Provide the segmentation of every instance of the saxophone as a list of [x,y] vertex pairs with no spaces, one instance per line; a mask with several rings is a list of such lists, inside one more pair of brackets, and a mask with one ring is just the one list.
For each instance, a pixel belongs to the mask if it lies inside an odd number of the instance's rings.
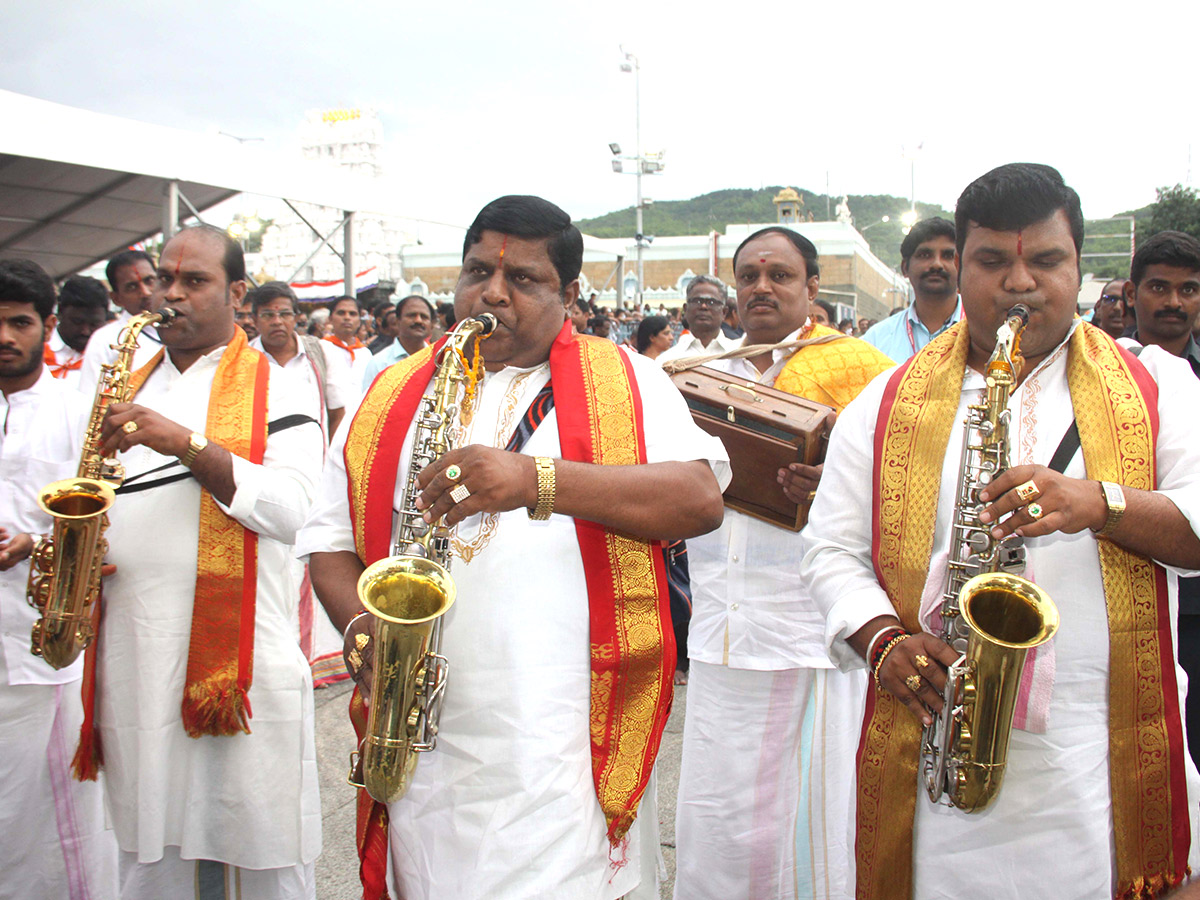
[[1038,586],[1018,575],[1026,565],[1021,538],[1014,535],[998,543],[977,516],[984,506],[978,493],[1009,466],[1009,400],[1020,364],[1019,340],[1030,314],[1025,306],[1013,306],[1000,330],[986,370],[986,393],[982,403],[970,405],[965,425],[961,467],[952,527],[950,560],[940,613],[942,621],[941,639],[961,655],[948,672],[941,713],[924,729],[921,743],[926,788],[931,801],[938,802],[945,795],[948,804],[969,813],[985,809],[999,792],[1003,779],[1015,705],[1027,652],[1051,639],[1059,625],[1057,607]]
[[32,553],[26,599],[42,615],[33,626],[31,651],[57,670],[70,666],[93,639],[92,608],[100,590],[101,565],[108,546],[103,535],[107,527],[107,512],[115,500],[115,490],[124,481],[124,469],[120,461],[100,456],[101,427],[110,405],[130,400],[128,383],[139,336],[146,326],[174,319],[176,311],[166,308],[156,313],[148,312],[133,316],[112,347],[118,354],[113,363],[102,366],[76,477],[53,482],[40,489],[37,503],[53,520],[53,533],[39,542]]
[[[442,349],[431,394],[423,399],[417,411],[412,456],[398,513],[398,530],[392,556],[376,561],[361,574],[357,584],[359,601],[373,615],[374,679],[366,733],[358,750],[351,754],[350,785],[366,789],[375,800],[386,803],[399,799],[407,791],[419,753],[434,750],[449,664],[440,652],[443,617],[455,600],[455,585],[449,573],[451,535],[441,520],[427,524],[414,504],[420,492],[416,477],[427,466],[453,448],[451,429],[457,419],[469,423],[471,412],[466,402],[459,403],[460,388],[475,383],[479,341],[495,330],[497,318],[487,313],[464,320],[452,331]],[[471,361],[464,353],[471,348]]]

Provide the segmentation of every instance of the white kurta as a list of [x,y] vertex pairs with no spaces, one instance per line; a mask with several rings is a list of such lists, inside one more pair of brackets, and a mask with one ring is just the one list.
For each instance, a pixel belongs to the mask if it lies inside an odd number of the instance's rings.
[[[342,655],[342,637],[334,627],[305,579],[306,572],[303,564],[293,557],[290,561],[293,579],[298,591],[298,607],[296,611],[296,626],[301,645],[312,667],[314,680],[322,685],[347,678]],[[322,340],[320,347],[326,362],[325,388],[323,393],[316,363],[308,355],[305,342],[296,338],[297,354],[282,365],[262,345],[261,336],[249,342],[251,347],[264,353],[274,371],[284,371],[306,387],[310,402],[320,410],[339,409],[356,402],[361,396],[356,383],[351,383],[348,356],[343,349]],[[319,415],[320,426],[328,444],[328,415]]]
[[[69,769],[82,719],[80,684],[82,660],[58,671],[30,653],[30,632],[38,613],[25,602],[29,560],[0,573],[0,899],[48,897],[82,900],[116,897],[116,843],[110,828],[106,828],[103,806],[103,781],[80,783],[72,780]],[[39,380],[27,390],[0,396],[0,524],[12,537],[23,532],[38,536],[51,532],[51,518],[36,506],[37,494],[48,483],[76,475],[89,406],[83,396],[43,368]]]
[[[1096,538],[1086,530],[1073,536],[1060,533],[1026,540],[1028,577],[1032,577],[1056,603],[1062,621],[1054,642],[1056,669],[1046,734],[1013,730],[1003,789],[987,811],[970,815],[930,803],[919,789],[915,830],[915,896],[922,898],[1043,896],[1051,872],[1056,897],[1084,899],[1114,894],[1113,831],[1109,786],[1108,683],[1109,649],[1107,619]],[[870,556],[874,431],[887,376],[881,374],[842,414],[831,440],[823,481],[803,536],[806,551],[800,575],[826,614],[831,656],[844,668],[865,666],[844,640],[876,616],[894,612],[874,576]],[[1200,386],[1186,363],[1153,347],[1139,357],[1159,385],[1158,473],[1161,488],[1200,533],[1200,431],[1194,422],[1200,403]],[[1011,456],[1014,464],[1048,464],[1073,417],[1067,379],[1065,342],[1019,385],[1012,397]],[[948,552],[966,406],[983,394],[983,376],[968,368],[956,421],[946,448],[933,545],[934,555]],[[1184,750],[1192,835],[1196,836],[1200,776]],[[1070,477],[1087,478],[1081,451],[1077,453],[1064,472]],[[1171,616],[1177,613],[1176,572],[1168,570]],[[1183,671],[1176,665],[1181,709],[1188,689]],[[1194,836],[1189,861],[1195,871],[1200,858]]]
[[[181,712],[195,588],[201,487],[193,477],[118,496],[111,515],[109,560],[119,568],[106,582],[98,671],[98,719],[110,788],[110,806],[122,851],[135,852],[142,863],[159,861],[166,846],[179,846],[183,859],[211,859],[247,868],[280,868],[312,861],[320,851],[320,815],[313,729],[312,691],[308,665],[298,646],[294,625],[297,590],[290,574],[291,544],[311,501],[322,453],[321,430],[310,422],[268,436],[263,466],[233,457],[236,492],[227,513],[259,534],[253,680],[249,695],[252,734],[192,739],[183,731]],[[134,399],[194,431],[204,432],[213,379],[223,348],[209,353],[180,374],[167,355]],[[271,369],[267,421],[299,414],[316,418],[317,411],[305,391],[286,374]],[[185,472],[176,460],[139,445],[123,455],[128,488]],[[174,465],[142,479],[136,477],[165,464]]]
[[[470,517],[456,528],[452,569],[458,599],[446,616],[442,647],[451,668],[436,751],[420,757],[413,785],[403,800],[390,805],[392,858],[400,895],[412,900],[507,900],[610,900],[630,892],[639,882],[639,829],[658,825],[638,819],[623,846],[611,851],[592,779],[589,739],[590,653],[586,583],[573,519],[559,515],[537,522],[521,510]],[[648,462],[703,459],[712,462],[722,484],[728,480],[723,447],[694,426],[681,397],[653,361],[632,359],[643,403]],[[507,368],[482,379],[477,415],[455,443],[504,446],[534,397],[550,376],[547,363],[530,369]],[[347,503],[342,429],[330,453],[317,503],[297,543],[297,552],[355,551]],[[526,455],[560,457],[557,414],[552,410],[522,450]],[[395,505],[399,507],[411,448],[411,431],[401,455]]]
[[325,345],[323,349],[327,357],[338,355],[349,365],[348,384],[351,400],[355,401],[360,399],[365,389],[363,382],[367,368],[372,358],[371,352],[365,345],[350,351],[332,342],[329,338],[324,338]]
[[[692,661],[677,812],[676,900],[826,897],[825,833],[845,829],[849,797],[845,787],[857,737],[839,728],[844,709],[861,705],[866,683],[861,674],[835,672],[824,647],[822,616],[796,576],[801,552],[799,535],[728,508],[720,528],[688,542],[694,608],[689,630],[689,655]],[[775,350],[773,365],[764,373],[744,359],[718,360],[707,365],[751,381],[771,386],[793,353]],[[815,685],[823,701],[809,707]],[[796,340],[799,330],[784,340]]]

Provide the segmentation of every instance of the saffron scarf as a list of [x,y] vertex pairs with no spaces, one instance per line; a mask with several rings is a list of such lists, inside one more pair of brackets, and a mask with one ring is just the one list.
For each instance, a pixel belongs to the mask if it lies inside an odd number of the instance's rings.
[[[655,760],[672,701],[675,653],[665,566],[657,544],[629,537],[595,523],[575,520],[588,590],[592,669],[590,727],[593,779],[612,845],[617,845],[632,825]],[[629,360],[611,341],[573,334],[568,321],[552,345],[549,358],[563,458],[602,465],[634,465],[647,461],[641,402]],[[350,426],[345,449],[350,511],[358,556],[366,566],[390,553],[393,499],[402,444],[435,368],[434,364],[445,339],[387,368],[373,383]],[[362,791],[359,800],[358,837],[363,885],[382,885],[379,846],[386,846],[386,813]],[[370,898],[385,896],[377,886]]]
[[354,361],[354,350],[362,348],[366,346],[356,335],[352,344],[347,344],[335,335],[331,335],[324,338],[324,340],[333,344],[343,349],[349,354],[351,363]]
[[[1185,878],[1190,839],[1183,764],[1184,748],[1172,651],[1173,632],[1163,568],[1106,540],[1098,541],[1110,637],[1110,783],[1116,844],[1118,898],[1153,898]],[[930,559],[944,455],[958,408],[970,341],[965,319],[929,344],[890,377],[877,418],[874,452],[872,548],[876,575],[908,631],[919,631],[918,609]],[[913,884],[912,838],[918,780],[920,725],[899,700],[887,692],[871,686],[859,747],[856,851],[858,897],[910,897]],[[1156,488],[1157,385],[1136,358],[1091,326],[1080,323],[1069,340],[1067,377],[1088,476],[1147,491]]]
[[60,379],[66,378],[69,372],[81,369],[83,362],[82,354],[64,363],[59,363],[55,352],[50,348],[49,343],[44,343],[43,361],[50,371],[52,377]]
[[[250,731],[251,710],[248,694],[252,681],[257,575],[257,535],[223,512],[206,488],[201,494],[196,587],[184,694],[181,704],[182,723],[189,736],[225,736]],[[269,365],[265,356],[249,348],[244,332],[238,328],[218,361],[210,394],[205,433],[211,441],[259,466],[262,462],[266,447]],[[78,780],[93,780],[103,760],[94,720],[95,656],[101,635],[97,626],[95,639],[87,650],[83,687],[85,718],[73,767]],[[147,364],[130,375],[129,394],[133,397],[164,357],[161,349]],[[99,625],[101,611],[96,603],[95,624]]]

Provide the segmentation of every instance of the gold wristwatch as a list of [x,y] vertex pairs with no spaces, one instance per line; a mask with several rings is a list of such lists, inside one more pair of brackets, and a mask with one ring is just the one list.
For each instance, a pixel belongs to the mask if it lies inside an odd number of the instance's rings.
[[1107,507],[1107,518],[1102,528],[1094,532],[1097,537],[1105,537],[1111,534],[1118,526],[1122,519],[1126,509],[1126,503],[1121,486],[1113,482],[1099,482]]
[[537,482],[537,503],[534,509],[528,510],[529,518],[533,520],[545,520],[549,519],[554,509],[556,490],[556,471],[554,459],[545,457],[538,457],[534,459]]
[[203,451],[208,445],[208,439],[202,434],[194,432],[189,435],[188,444],[188,448],[184,455],[180,457],[181,464],[190,469],[199,453]]

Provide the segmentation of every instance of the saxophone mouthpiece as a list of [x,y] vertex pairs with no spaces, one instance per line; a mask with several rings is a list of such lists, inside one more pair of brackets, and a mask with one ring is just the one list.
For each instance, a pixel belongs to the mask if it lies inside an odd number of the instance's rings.
[[1017,304],[1009,310],[1007,318],[1019,318],[1022,327],[1027,326],[1030,314],[1028,308],[1022,304]]
[[487,337],[494,331],[498,323],[497,317],[489,313],[483,313],[471,318],[481,323],[483,327],[479,331],[479,337]]
[[158,323],[159,327],[168,325],[180,315],[175,309],[165,306],[157,311],[157,315],[160,317]]

